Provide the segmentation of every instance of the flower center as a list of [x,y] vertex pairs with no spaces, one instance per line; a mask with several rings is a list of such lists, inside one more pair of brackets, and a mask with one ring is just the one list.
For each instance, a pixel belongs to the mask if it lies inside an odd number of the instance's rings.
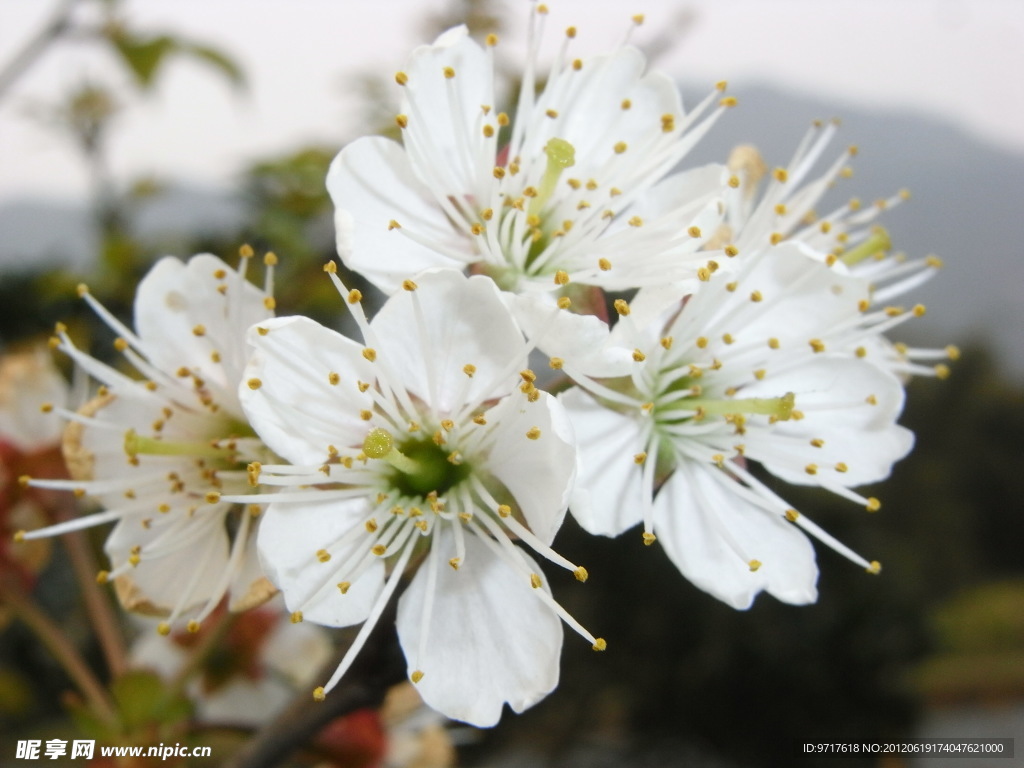
[[370,432],[364,442],[363,451],[370,458],[386,461],[392,468],[387,480],[404,496],[423,497],[432,492],[442,495],[468,477],[472,470],[452,453],[448,453],[430,438],[406,438],[400,446],[396,445],[393,436],[386,430],[378,428]]

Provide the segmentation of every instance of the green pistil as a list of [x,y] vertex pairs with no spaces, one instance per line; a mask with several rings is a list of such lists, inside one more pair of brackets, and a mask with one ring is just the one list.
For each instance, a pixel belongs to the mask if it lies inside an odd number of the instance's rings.
[[698,398],[688,399],[681,402],[679,407],[684,407],[688,410],[697,410],[705,416],[723,416],[737,414],[754,414],[774,416],[777,420],[784,421],[790,419],[794,408],[795,397],[794,393],[788,393],[782,397],[772,398],[707,399]]
[[575,164],[575,149],[568,141],[558,138],[550,138],[545,147],[544,151],[548,159],[546,170],[540,183],[537,196],[532,199],[528,207],[527,216],[539,216],[544,206],[550,198],[563,171]]
[[448,452],[431,439],[407,440],[399,451],[391,434],[384,429],[376,428],[369,433],[364,441],[363,451],[368,458],[384,460],[394,468],[391,478],[392,483],[404,496],[425,496],[431,492],[442,494],[467,477],[471,471],[470,467],[461,463],[455,463]]
[[864,242],[844,253],[841,258],[844,264],[852,266],[879,253],[884,253],[890,250],[892,245],[888,231],[881,227],[876,227],[868,238]]
[[370,458],[384,460],[400,472],[407,475],[417,475],[423,471],[423,467],[418,463],[405,455],[395,447],[393,438],[389,432],[380,428],[374,428],[365,438],[362,451]]
[[228,458],[236,454],[235,449],[219,446],[212,442],[181,442],[162,440],[140,436],[133,430],[128,430],[125,435],[124,446],[125,453],[129,456],[148,455],[185,456],[208,458]]

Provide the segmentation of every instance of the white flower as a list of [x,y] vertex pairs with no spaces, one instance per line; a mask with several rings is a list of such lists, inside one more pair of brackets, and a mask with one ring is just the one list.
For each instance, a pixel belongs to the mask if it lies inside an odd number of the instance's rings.
[[[326,631],[311,625],[290,623],[279,598],[233,619],[220,643],[229,653],[206,658],[198,674],[190,680],[187,689],[188,696],[195,706],[194,720],[208,725],[217,724],[233,727],[258,727],[272,721],[294,697],[295,693],[312,683],[320,669],[332,656],[332,647]],[[190,651],[205,635],[179,632],[166,636],[146,631],[131,644],[132,667],[151,669],[170,682],[185,670],[192,657]],[[213,623],[203,631],[218,632]]]
[[818,485],[873,510],[879,505],[850,488],[887,477],[892,464],[910,450],[913,435],[895,423],[903,405],[903,390],[896,376],[851,352],[863,338],[874,338],[886,325],[903,319],[864,310],[868,283],[814,260],[797,244],[784,244],[739,262],[739,275],[714,278],[685,301],[642,290],[632,305],[616,302],[621,315],[606,346],[632,349],[628,366],[608,355],[597,367],[593,350],[580,350],[580,358],[606,380],[596,381],[569,356],[557,363],[584,388],[561,394],[579,436],[581,459],[579,489],[571,510],[587,531],[613,536],[642,521],[646,544],[660,539],[671,559],[692,582],[736,608],[746,608],[762,589],[789,603],[806,603],[815,600],[817,571],[812,550],[800,527],[873,572],[879,569],[825,534],[757,479],[747,468],[751,461],[790,483]]
[[578,283],[618,290],[694,277],[715,254],[699,250],[719,225],[723,212],[721,196],[728,173],[719,165],[668,175],[734,99],[720,97],[724,82],[689,113],[684,112],[675,83],[662,72],[646,72],[643,54],[628,45],[590,59],[573,58],[567,50],[576,30],[572,27],[541,91],[536,94],[538,50],[545,10],[537,5],[531,16],[529,48],[514,120],[496,108],[493,34],[483,48],[470,38],[465,27],[452,28],[431,45],[418,47],[396,79],[403,88],[402,145],[381,137],[361,138],[341,151],[329,170],[327,186],[335,204],[338,250],[344,263],[389,293],[397,289],[405,277],[428,267],[474,268],[492,276],[506,291],[553,291],[561,274]]
[[[801,142],[789,164],[770,171],[754,146],[736,147],[729,160],[731,193],[727,197],[726,224],[716,234],[716,240],[729,243],[737,254],[751,255],[784,241],[801,242],[809,255],[870,281],[869,302],[897,315],[902,311],[887,304],[931,279],[943,263],[935,256],[908,260],[903,253],[893,253],[887,231],[873,223],[881,213],[911,197],[907,191],[866,204],[854,197],[824,214],[815,209],[827,192],[852,171],[847,164],[859,150],[854,146],[841,153],[819,177],[808,178],[836,133],[836,122],[816,123]],[[958,358],[960,352],[952,346],[941,349],[915,349],[880,338],[862,344],[873,361],[900,375],[933,375],[943,378],[949,373],[945,364],[923,365],[929,362]]]
[[69,387],[44,348],[37,348],[26,352],[0,355],[0,443],[8,443],[22,453],[32,453],[60,445],[62,426],[59,420],[46,415],[55,404],[64,404],[68,399]]
[[267,254],[267,292],[247,282],[243,272],[253,252],[246,247],[237,272],[212,255],[196,255],[186,264],[169,256],[156,263],[139,285],[134,304],[135,332],[121,324],[81,286],[79,293],[118,336],[115,347],[144,379],[133,378],[77,349],[63,327],[58,327],[55,345],[102,385],[96,397],[76,412],[60,410],[70,421],[63,443],[73,481],[31,479],[34,486],[67,489],[96,498],[104,511],[21,535],[26,540],[116,521],[105,547],[112,567],[99,578],[112,581],[125,608],[168,617],[160,626],[165,634],[184,613],[196,612],[189,624],[193,631],[227,593],[233,610],[241,610],[266,600],[274,591],[259,569],[252,532],[261,508],[222,501],[221,494],[241,494],[249,487],[246,464],[271,455],[248,427],[236,394],[245,359],[244,331],[253,323],[272,317],[273,301],[269,294],[276,257]]
[[294,617],[336,627],[365,622],[344,660],[317,697],[334,687],[352,662],[414,557],[420,566],[398,604],[397,627],[410,675],[428,704],[448,716],[482,726],[496,724],[505,701],[517,712],[532,705],[556,687],[563,619],[600,650],[605,646],[555,603],[536,563],[512,541],[518,539],[584,581],[587,572],[554,552],[549,545],[563,519],[575,473],[575,442],[565,413],[554,398],[536,389],[526,365],[528,348],[491,279],[447,270],[425,272],[392,297],[370,323],[365,320],[357,291],[348,292],[328,269],[362,331],[365,347],[303,317],[277,318],[250,331],[254,351],[242,391],[243,405],[259,435],[292,465],[260,467],[260,484],[279,487],[260,527],[259,550],[269,578],[280,588]]

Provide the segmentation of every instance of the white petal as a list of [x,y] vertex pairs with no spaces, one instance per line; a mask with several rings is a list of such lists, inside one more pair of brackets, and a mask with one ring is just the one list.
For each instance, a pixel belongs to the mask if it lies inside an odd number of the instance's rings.
[[[637,170],[635,161],[618,164],[618,171],[611,177],[601,173],[604,166],[616,157],[614,145],[625,141],[633,154],[643,153],[646,147],[662,136],[661,116],[669,113],[680,120],[683,112],[677,85],[661,71],[644,74],[645,58],[637,49],[626,46],[609,55],[594,57],[586,61],[581,71],[564,74],[571,79],[566,98],[554,98],[547,91],[536,107],[541,114],[547,109],[554,108],[559,116],[554,120],[542,118],[544,130],[531,132],[531,143],[523,148],[524,158],[540,153],[550,137],[556,136],[570,142],[576,150],[577,166],[572,173],[583,178],[596,177],[601,184],[614,184]],[[624,98],[632,102],[629,109],[621,108]]]
[[[492,280],[481,276],[467,277],[453,270],[433,270],[416,276],[417,290],[396,292],[370,322],[379,344],[378,355],[400,379],[398,383],[441,413],[450,413],[470,403],[477,403],[507,393],[515,373],[526,365],[526,346],[521,333]],[[475,365],[476,371],[467,382],[466,364]]]
[[[464,25],[446,31],[431,45],[420,46],[413,51],[404,71],[409,79],[404,89],[403,110],[409,117],[405,143],[415,158],[413,166],[421,179],[442,194],[458,198],[475,193],[479,170],[476,166],[485,142],[482,132],[483,106],[495,107],[492,69],[485,52],[469,35]],[[494,161],[493,155],[484,167],[488,172]],[[444,71],[450,67],[455,77],[447,78]]]
[[[655,500],[655,532],[670,558],[684,575],[697,586],[737,609],[749,608],[758,592],[765,590],[783,602],[799,605],[816,601],[817,570],[813,548],[807,538],[794,526],[775,514],[756,507],[729,489],[730,480],[717,469],[687,464],[676,471],[664,484]],[[760,568],[751,571],[750,560],[760,561]],[[740,550],[730,545],[730,538]]]
[[453,259],[419,244],[390,223],[394,221],[443,248],[472,255],[471,241],[456,230],[435,199],[433,193],[414,175],[407,153],[399,144],[381,137],[364,137],[346,146],[333,161],[327,176],[327,187],[335,206],[335,221],[338,252],[346,266],[361,274],[387,293],[397,290],[405,279],[424,269],[438,267],[462,268],[466,262]]
[[24,452],[37,451],[59,445],[64,424],[58,415],[41,411],[44,404],[61,407],[66,404],[70,388],[55,366],[51,354],[41,347],[23,353],[6,352],[0,359],[0,441],[9,442]]
[[[374,559],[369,569],[356,579],[350,577],[355,562],[367,553],[366,537],[359,537],[354,544],[337,547],[332,544],[355,527],[362,528],[367,518],[367,499],[360,498],[348,501],[319,501],[271,504],[264,514],[258,536],[258,545],[261,561],[269,579],[281,590],[289,611],[301,611],[305,620],[328,626],[349,626],[365,620],[377,596],[383,588],[384,560]],[[351,581],[351,587],[343,594],[338,586],[341,581]],[[326,549],[332,557],[323,563],[317,553]]]
[[593,315],[582,315],[567,311],[556,311],[555,299],[549,294],[518,294],[503,292],[503,297],[526,336],[549,357],[559,357],[576,370],[593,377],[613,377],[627,375],[635,365],[632,354],[635,345],[616,345],[607,323]]
[[[223,513],[212,508],[188,518],[188,510],[183,507],[158,516],[150,528],[145,526],[139,516],[124,519],[115,526],[103,547],[115,568],[127,562],[135,547],[142,548],[140,563],[118,579],[118,593],[125,608],[149,614],[169,613],[188,594],[181,606],[183,612],[207,602],[222,577],[228,558],[228,538],[221,522]],[[152,556],[145,551],[146,545],[153,545],[157,539],[161,554]],[[207,515],[218,517],[218,524],[211,525]],[[170,537],[164,536],[171,525],[176,528]],[[182,568],[182,561],[188,561],[189,567]],[[181,527],[176,527],[180,521],[185,521]],[[217,505],[222,509],[228,505]]]
[[[533,404],[516,395],[493,409],[501,412],[500,423],[495,426],[493,436],[494,443],[487,461],[487,470],[506,487],[520,507],[532,532],[547,544],[551,543],[563,520],[576,471],[576,445],[572,427],[564,408],[556,399],[543,391]],[[525,435],[534,427],[539,428],[540,436],[533,441]]]
[[[563,631],[559,617],[537,597],[528,580],[472,535],[466,536],[466,560],[456,572],[443,562],[454,549],[450,531],[438,531],[432,544],[442,561],[438,568],[434,606],[428,626],[423,626],[422,615],[428,581],[425,569],[421,569],[399,601],[396,625],[401,644],[412,671],[419,670],[425,674],[416,687],[427,704],[447,716],[481,727],[494,726],[500,718],[504,702],[516,712],[524,711],[552,691],[557,686]],[[417,656],[422,632],[428,632],[424,656]],[[529,570],[540,573],[537,565],[525,553],[521,554]]]
[[[373,364],[363,358],[363,346],[307,318],[298,316],[274,319],[260,325],[266,334],[253,327],[248,337],[249,343],[255,348],[240,385],[240,399],[251,424],[269,448],[296,465],[324,462],[328,455],[328,447],[360,447],[368,431],[367,423],[359,416],[362,410],[372,410],[373,402],[369,392],[359,392],[358,382],[373,383],[375,375]],[[339,376],[338,384],[331,384],[331,372]]]
[[584,529],[593,534],[616,536],[642,520],[641,471],[634,459],[635,455],[645,450],[639,425],[635,420],[604,407],[577,387],[557,396],[560,402],[565,406],[577,436],[580,463],[576,487],[571,508],[572,514]]
[[[173,375],[180,367],[197,370],[202,378],[229,398],[228,406],[234,403],[234,392],[246,352],[244,341],[246,328],[273,315],[264,305],[264,294],[248,281],[240,279],[236,271],[214,255],[201,254],[191,258],[187,264],[173,257],[165,257],[154,265],[140,283],[136,295],[134,308],[136,332],[145,345],[146,357],[159,369]],[[214,351],[220,356],[220,362],[213,362]],[[225,294],[218,291],[219,285],[227,286]]]
[[[750,429],[745,438],[746,454],[782,479],[798,484],[816,484],[819,475],[809,475],[804,468],[811,463],[817,465],[819,473],[838,485],[856,485],[881,480],[889,475],[893,463],[907,455],[913,444],[912,432],[894,423],[903,408],[904,390],[894,375],[862,360],[837,357],[821,357],[779,375],[769,376],[742,391],[744,397],[777,397],[789,392],[796,394],[795,407],[805,415],[803,419],[778,422],[769,429]],[[837,463],[846,464],[847,472],[837,472],[834,468]],[[820,448],[811,444],[812,438],[824,441]],[[877,404],[871,405],[866,399],[873,395]]]

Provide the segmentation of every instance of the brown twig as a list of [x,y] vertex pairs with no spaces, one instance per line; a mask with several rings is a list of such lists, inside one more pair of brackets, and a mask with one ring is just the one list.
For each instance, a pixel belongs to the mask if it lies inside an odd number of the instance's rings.
[[0,71],[0,98],[17,79],[36,59],[40,57],[49,45],[69,29],[72,11],[78,0],[61,0],[48,21],[25,44]]
[[85,698],[100,716],[112,722],[116,720],[116,712],[113,704],[104,688],[59,626],[55,623],[21,592],[0,581],[0,600],[10,608],[16,617],[25,623],[46,647],[72,680]]

